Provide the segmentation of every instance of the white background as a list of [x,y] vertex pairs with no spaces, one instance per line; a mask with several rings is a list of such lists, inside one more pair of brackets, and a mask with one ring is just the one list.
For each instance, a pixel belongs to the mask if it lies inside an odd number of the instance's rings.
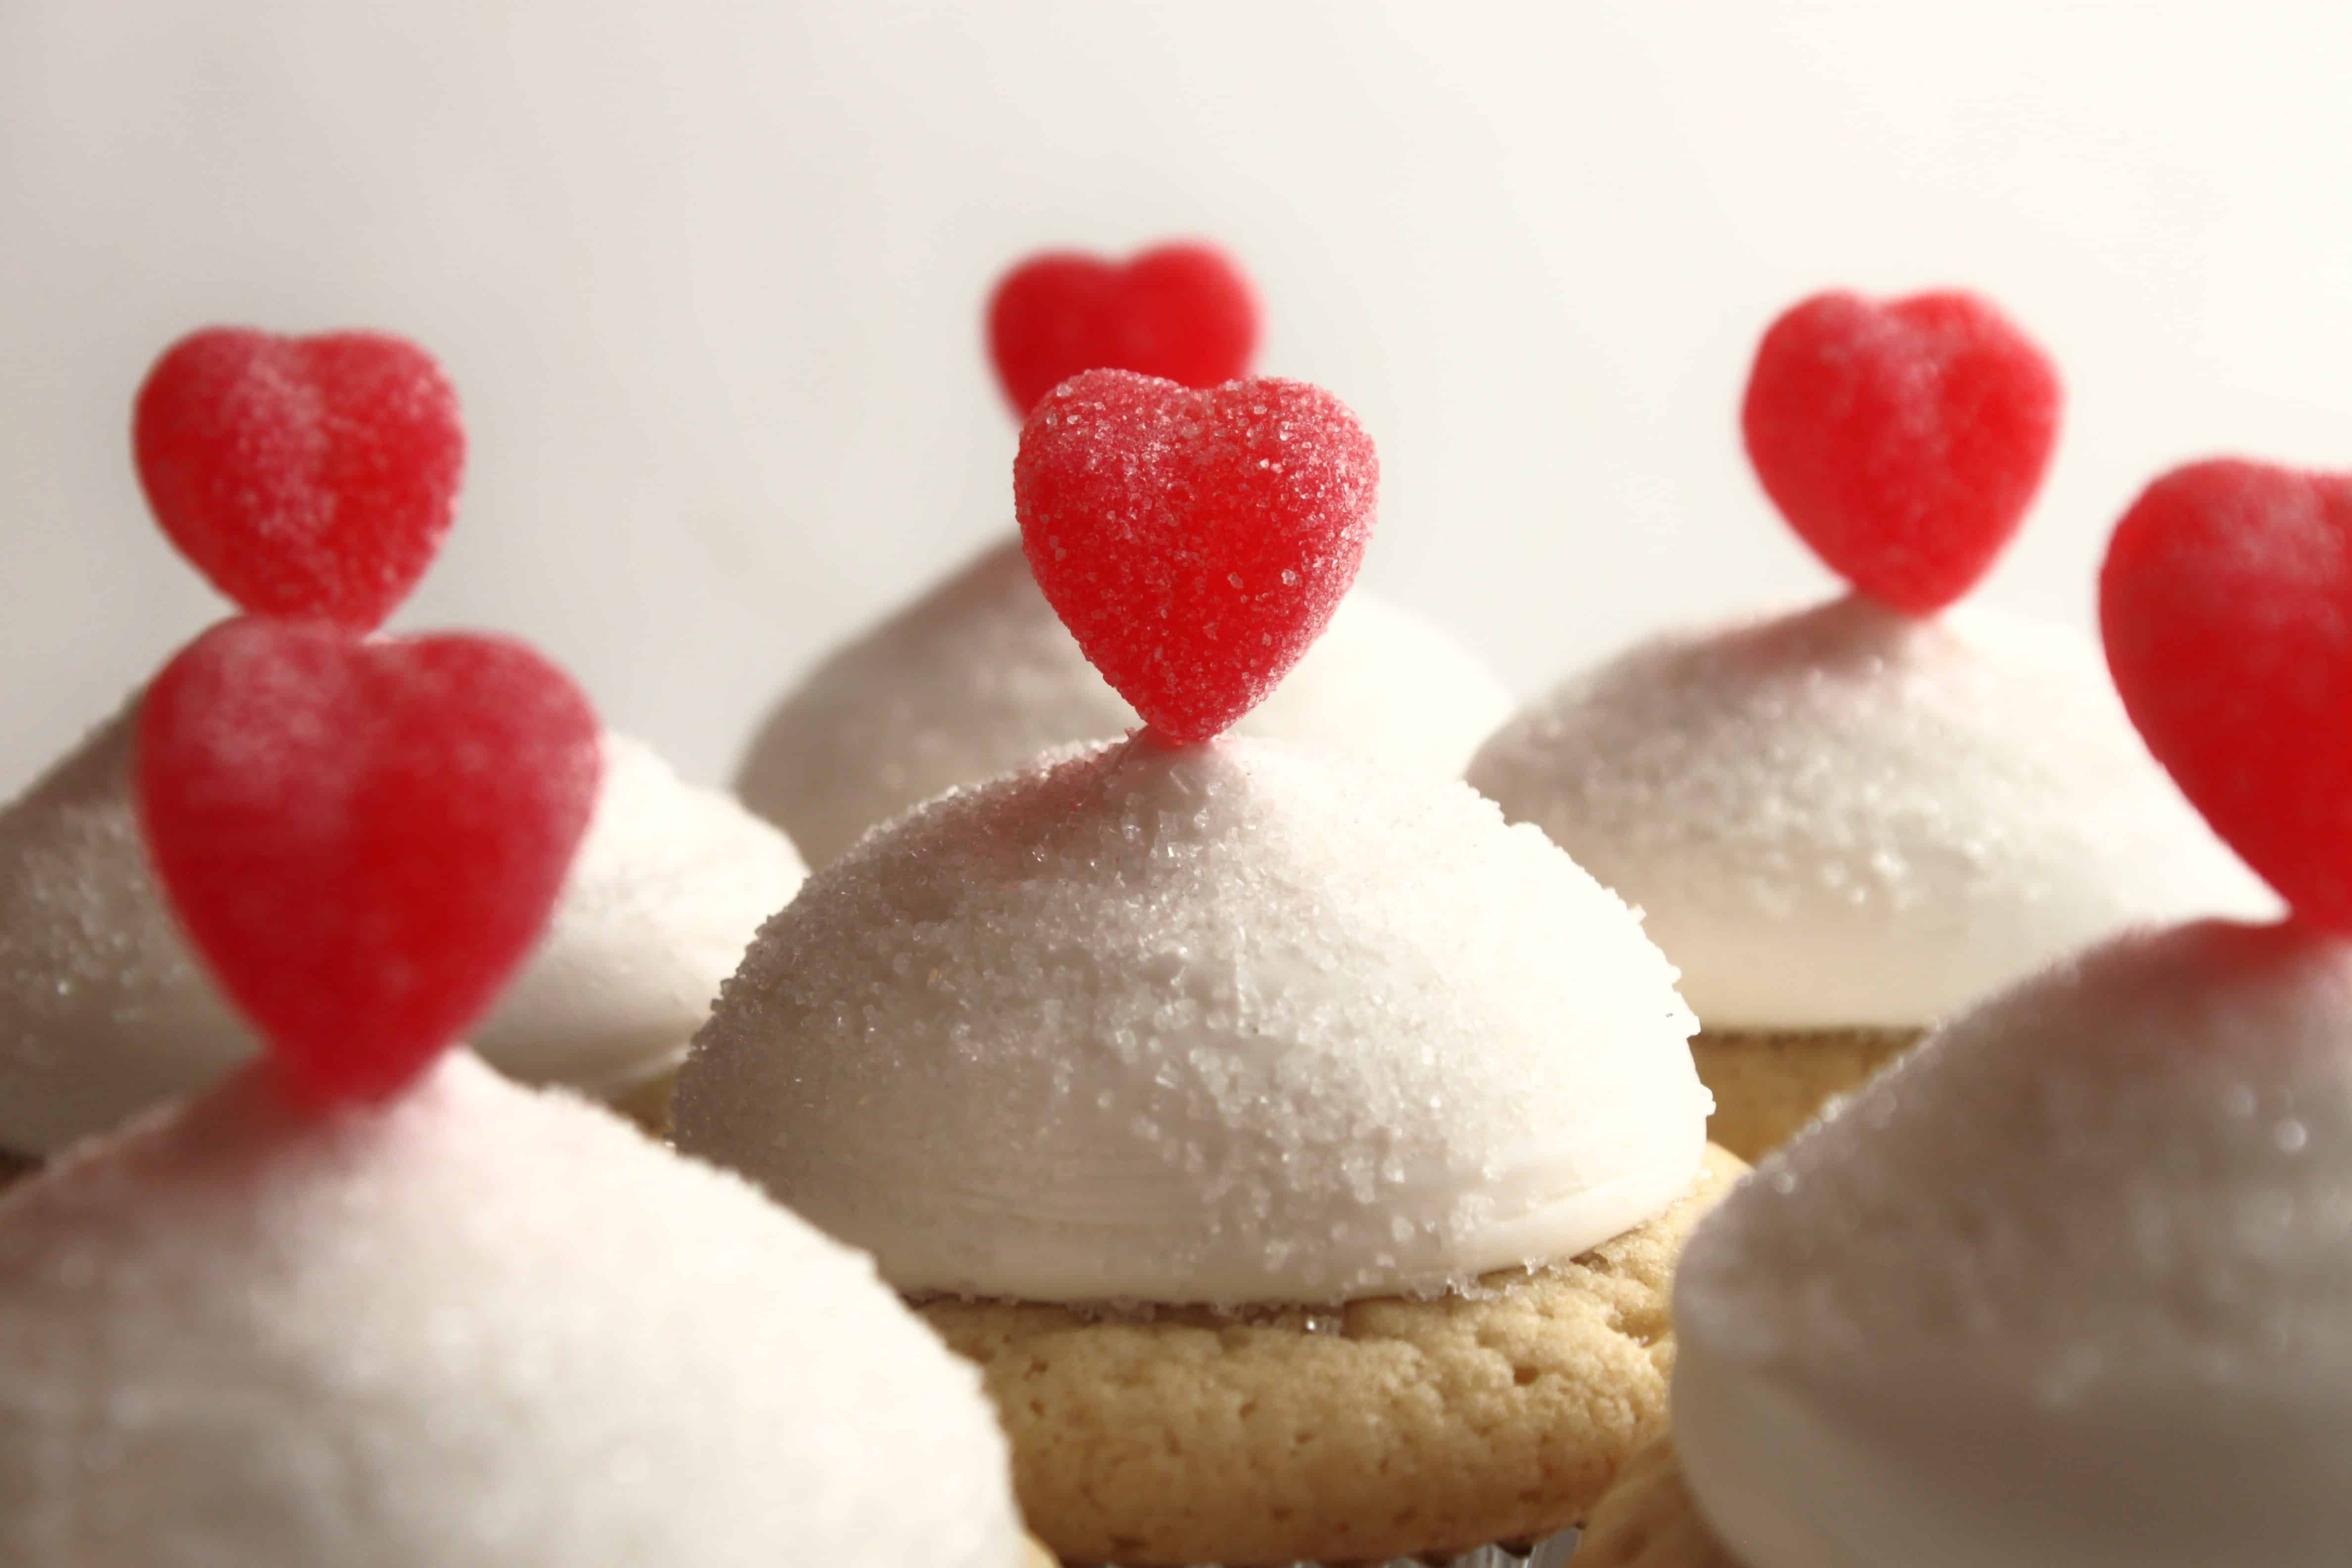
[[980,301],[1004,263],[1048,242],[1116,249],[1188,232],[1223,238],[1252,267],[1270,304],[1265,370],[1322,381],[1352,403],[1381,441],[1387,479],[1370,580],[1457,627],[1525,691],[1653,625],[1824,592],[1828,580],[1765,509],[1739,461],[1732,415],[1756,332],[1781,304],[1832,282],[1886,292],[1957,281],[1991,291],[2057,353],[2073,395],[2056,470],[2025,535],[1983,593],[2012,606],[2083,622],[2105,527],[2159,467],[2216,448],[2352,467],[2352,32],[2335,7],[1990,4],[1456,5],[1281,0],[915,5],[871,0],[404,0],[396,5],[0,0],[0,787],[13,788],[222,608],[147,524],[125,453],[128,400],[152,355],[194,324],[381,325],[420,338],[453,369],[467,407],[473,458],[457,531],[402,625],[503,626],[535,639],[584,678],[607,714],[706,779],[723,774],[755,715],[814,654],[1007,525],[1012,429],[978,349]]

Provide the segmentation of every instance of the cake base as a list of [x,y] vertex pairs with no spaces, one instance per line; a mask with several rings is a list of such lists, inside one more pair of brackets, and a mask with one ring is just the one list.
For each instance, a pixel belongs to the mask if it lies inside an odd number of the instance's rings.
[[1714,1094],[1717,1108],[1707,1125],[1709,1140],[1748,1162],[1754,1163],[1789,1140],[1832,1097],[1850,1092],[1925,1036],[1923,1027],[1770,1031],[1706,1030],[1689,1042],[1699,1078]]
[[1145,1315],[1111,1315],[1053,1304],[937,1299],[916,1308],[954,1351],[979,1363],[1013,1446],[1016,1492],[1029,1527],[1069,1564],[1118,1563],[1121,1568],[1359,1563],[1465,1552],[1488,1544],[1534,1542],[1581,1523],[1630,1456],[1663,1431],[1673,1350],[1667,1315],[1673,1265],[1690,1229],[1746,1167],[1711,1147],[1694,1189],[1655,1217],[1567,1264],[1486,1275],[1474,1290],[1429,1300],[1382,1297],[1325,1309],[1160,1309]]
[[658,1142],[668,1142],[672,1130],[671,1106],[680,1065],[674,1064],[615,1093],[604,1101],[612,1110],[625,1117]]
[[1575,1562],[1575,1568],[1745,1568],[1714,1538],[1688,1491],[1671,1436],[1662,1437],[1634,1456],[1593,1513]]

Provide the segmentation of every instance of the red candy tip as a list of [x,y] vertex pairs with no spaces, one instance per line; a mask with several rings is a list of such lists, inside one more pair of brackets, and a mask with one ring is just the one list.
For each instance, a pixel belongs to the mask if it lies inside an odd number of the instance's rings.
[[458,636],[362,641],[338,626],[253,618],[225,622],[182,650],[149,686],[136,721],[135,805],[158,883],[196,952],[268,1044],[278,1066],[304,1096],[323,1101],[384,1097],[409,1082],[480,1016],[541,934],[595,804],[601,764],[600,728],[585,698],[567,677],[526,647],[504,639]]
[[1077,252],[1048,252],[1023,260],[999,281],[987,310],[987,336],[1001,384],[1016,415],[1025,416],[1049,391],[1076,374],[1094,369],[1124,369],[1203,389],[1244,375],[1254,356],[1260,330],[1260,308],[1250,280],[1233,259],[1211,245],[1187,241],[1160,245],[1119,263]]
[[1163,739],[1188,744],[1212,739],[1263,700],[1318,636],[1357,574],[1374,519],[1379,463],[1372,441],[1337,397],[1307,383],[1258,377],[1200,391],[1126,371],[1091,371],[1057,386],[1025,422],[1014,469],[1014,498],[1026,556],[1037,584],[1095,667]]
[[466,446],[454,388],[430,355],[403,339],[365,331],[286,338],[244,328],[214,328],[185,336],[159,357],[137,395],[133,425],[134,460],[150,505],[163,532],[223,594],[250,613],[330,621],[357,630],[373,629],[390,616],[428,567],[451,522]]
[[2352,476],[2316,475],[2232,458],[2176,468],[2148,486],[2116,525],[2099,578],[2099,613],[2107,659],[2126,710],[2154,754],[2218,834],[2308,922],[2352,933]]
[[1827,292],[1802,301],[1775,321],[1759,345],[1742,406],[1742,429],[1750,460],[1767,493],[1793,528],[1831,568],[1869,596],[1912,615],[1929,615],[1959,599],[1983,576],[2017,529],[2043,476],[2056,439],[2062,393],[2055,369],[2041,350],[1990,302],[1965,292],[1930,292],[1879,304],[1848,292]]

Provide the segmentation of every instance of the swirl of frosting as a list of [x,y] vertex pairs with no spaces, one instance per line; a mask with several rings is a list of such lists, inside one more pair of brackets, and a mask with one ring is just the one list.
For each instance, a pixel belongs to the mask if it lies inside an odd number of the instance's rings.
[[[256,1051],[253,1037],[200,972],[156,892],[133,815],[129,788],[130,710],[98,731],[0,816],[0,1151],[44,1156],[161,1101],[209,1083]],[[515,1077],[615,1093],[677,1060],[757,923],[789,899],[804,871],[790,843],[723,795],[686,785],[646,746],[607,732],[604,782],[595,812],[547,937],[473,1038],[487,1058]]]
[[940,798],[863,841],[763,929],[682,1070],[676,1110],[679,1146],[740,1169],[820,1226],[873,1252],[900,1289],[1055,1300],[1314,1301],[1444,1287],[1483,1271],[1577,1254],[1654,1214],[1695,1178],[1709,1106],[1685,1043],[1694,1026],[1665,961],[1626,908],[1530,827],[1513,828],[1463,784],[1402,778],[1261,740],[1171,749],[1146,732]]
[[1537,823],[1595,876],[1644,911],[1649,932],[1683,969],[1683,994],[1710,1028],[1919,1026],[2127,924],[2216,913],[2267,916],[2279,905],[2182,802],[2127,722],[2092,645],[2065,630],[1962,608],[1928,620],[1902,615],[1856,595],[1789,616],[1654,640],[1570,681],[1517,716],[1484,746],[1467,776],[1513,819]]
[[1968,1013],[1773,1157],[1704,1222],[1681,1260],[1676,1293],[1675,1440],[1708,1522],[1749,1568],[1895,1563],[1936,1568],[1999,1563],[2152,1568],[2238,1563],[2303,1568],[2340,1562],[2352,1530],[2352,943],[2300,927],[2210,922],[2120,937]]
[[[1122,735],[1140,721],[1087,662],[1039,590],[1014,539],[987,551],[917,601],[830,656],[769,714],[742,763],[736,787],[750,808],[784,827],[814,865],[828,863],[866,829],[942,791],[1017,769],[1053,747]],[[1452,776],[1511,708],[1509,693],[1476,658],[1439,627],[1360,590],[1349,595],[1321,637],[1264,703],[1238,721],[1235,732],[1295,739],[1435,777]]]

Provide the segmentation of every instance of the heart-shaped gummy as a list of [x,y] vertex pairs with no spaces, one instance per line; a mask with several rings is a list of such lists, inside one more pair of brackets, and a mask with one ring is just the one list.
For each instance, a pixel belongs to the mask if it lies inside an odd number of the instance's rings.
[[382,1096],[407,1081],[481,1014],[540,936],[595,803],[601,763],[599,726],[586,699],[561,671],[515,642],[458,635],[364,642],[326,625],[240,619],[216,626],[180,653],[148,688],[137,721],[134,788],[155,875],[194,947],[296,1083],[320,1098]]
[[1258,339],[1260,312],[1255,291],[1236,265],[1219,250],[1196,243],[1179,243],[1145,250],[1122,265],[1079,253],[1052,252],[1024,261],[1000,281],[988,311],[991,353],[1005,394],[1017,414],[1025,415],[1055,386],[1080,372],[1103,368],[1129,370],[1204,388],[1246,374]]
[[1958,600],[1984,574],[2018,527],[2042,479],[2055,442],[2061,400],[2060,382],[2047,356],[1989,302],[1961,292],[1926,293],[1882,304],[1843,291],[1807,299],[1775,321],[1759,345],[1741,418],[1747,449],[1764,489],[1795,530],[1827,564],[1859,590],[1894,608],[1925,616]]
[[1023,430],[1013,481],[1025,555],[1043,592],[1104,678],[1166,739],[1185,743],[1213,737],[1265,698],[1323,629],[1358,571],[1374,519],[1379,462],[1372,441],[1336,396],[1303,383],[1264,377],[1199,390],[1127,372],[1097,370],[1060,384],[1031,416]]
[[199,331],[177,342],[158,360],[138,395],[132,432],[136,464],[150,505],[166,535],[231,601],[256,614],[327,620],[362,631],[382,624],[425,572],[451,522],[466,447],[455,391],[436,363],[419,348],[398,338],[362,331],[289,339],[244,328]]
[[2127,711],[2153,752],[2218,833],[2307,921],[2352,931],[2352,478],[2314,475],[2239,460],[2214,460],[2177,468],[2149,486],[2117,525],[2100,576],[2100,619],[2108,661]]

